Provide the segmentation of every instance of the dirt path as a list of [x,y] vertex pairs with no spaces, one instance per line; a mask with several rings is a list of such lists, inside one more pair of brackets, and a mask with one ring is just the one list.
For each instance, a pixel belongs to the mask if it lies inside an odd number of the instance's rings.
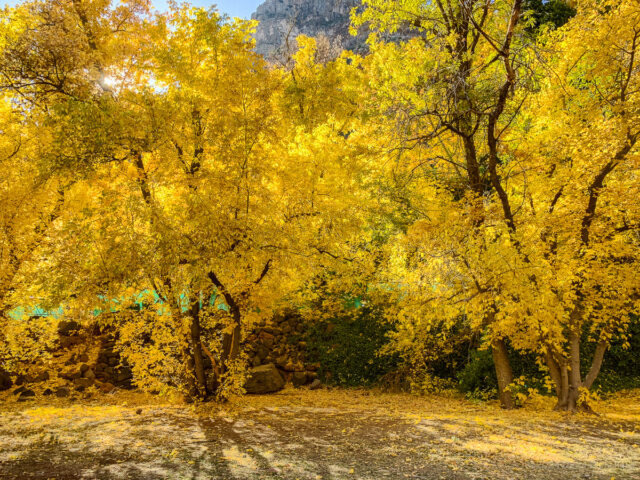
[[527,410],[504,412],[494,406],[441,397],[419,398],[406,395],[375,395],[359,391],[316,391],[287,390],[277,395],[242,398],[226,406],[208,405],[193,407],[149,404],[141,397],[119,395],[81,404],[4,404],[0,409],[0,479],[227,479],[440,479],[640,479],[640,404],[636,395],[598,406],[604,414],[596,417]]

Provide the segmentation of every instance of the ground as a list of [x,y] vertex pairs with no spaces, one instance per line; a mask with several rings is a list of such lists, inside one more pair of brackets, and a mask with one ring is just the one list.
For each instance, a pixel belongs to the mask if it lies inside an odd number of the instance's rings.
[[549,411],[545,404],[509,412],[501,410],[493,403],[475,403],[453,396],[421,397],[356,390],[298,390],[290,388],[273,395],[241,397],[226,404],[183,405],[134,393],[119,393],[86,400],[41,400],[17,404],[7,396],[0,400],[0,479],[208,479],[238,480],[313,479],[607,479],[640,479],[640,392],[631,392],[596,405],[600,415],[572,415]]

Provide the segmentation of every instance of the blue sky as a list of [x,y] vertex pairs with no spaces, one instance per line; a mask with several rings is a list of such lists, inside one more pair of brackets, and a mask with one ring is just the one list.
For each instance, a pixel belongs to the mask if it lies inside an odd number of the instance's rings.
[[[250,18],[251,13],[253,13],[257,7],[264,0],[192,0],[188,2],[195,6],[203,6],[208,7],[216,3],[218,10],[231,16],[235,16],[243,18]],[[153,0],[153,4],[159,9],[163,9],[166,8],[166,0]]]
[[[192,0],[188,2],[195,6],[203,6],[208,7],[214,4],[218,5],[218,10],[231,16],[235,16],[243,18],[249,18],[251,14],[262,1],[263,0]],[[152,2],[157,9],[162,10],[166,9],[167,1],[165,0],[152,0]],[[20,0],[0,0],[0,5],[5,4],[14,5],[20,2]]]

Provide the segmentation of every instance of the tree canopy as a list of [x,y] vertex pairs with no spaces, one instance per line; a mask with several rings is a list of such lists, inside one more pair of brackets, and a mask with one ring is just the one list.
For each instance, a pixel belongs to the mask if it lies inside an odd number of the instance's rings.
[[[147,1],[57,0],[28,2],[3,10],[0,25],[0,308],[4,339],[0,360],[8,368],[30,356],[45,355],[49,326],[9,314],[16,306],[63,306],[66,316],[88,320],[98,310],[117,314],[99,316],[119,331],[119,347],[133,366],[138,386],[158,390],[170,383],[194,398],[224,397],[241,390],[248,369],[244,351],[253,326],[285,308],[297,309],[310,319],[345,309],[344,297],[360,297],[380,308],[391,328],[383,351],[399,354],[412,369],[455,349],[455,336],[464,331],[492,353],[502,405],[514,407],[511,351],[527,355],[555,387],[558,410],[589,409],[590,392],[613,339],[625,339],[638,313],[639,152],[638,144],[640,8],[634,0],[535,1],[531,0],[367,0],[352,13],[353,26],[370,28],[367,55],[343,52],[334,59],[323,56],[315,39],[300,36],[291,63],[274,66],[253,51],[255,22],[227,18],[214,10],[174,4],[166,14],[151,14]],[[40,328],[33,343],[22,342],[30,328]],[[140,313],[126,308],[141,302],[148,306]],[[584,372],[584,350],[594,351]]]

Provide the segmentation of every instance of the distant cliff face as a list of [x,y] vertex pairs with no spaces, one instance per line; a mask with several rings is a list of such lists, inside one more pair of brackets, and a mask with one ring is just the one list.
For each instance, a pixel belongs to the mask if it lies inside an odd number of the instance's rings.
[[257,9],[252,18],[260,21],[255,35],[257,52],[267,56],[286,49],[287,38],[293,45],[296,37],[300,34],[316,37],[324,35],[334,44],[342,49],[357,50],[361,49],[363,44],[363,36],[354,37],[349,34],[350,11],[353,7],[361,4],[361,0],[266,0]]

